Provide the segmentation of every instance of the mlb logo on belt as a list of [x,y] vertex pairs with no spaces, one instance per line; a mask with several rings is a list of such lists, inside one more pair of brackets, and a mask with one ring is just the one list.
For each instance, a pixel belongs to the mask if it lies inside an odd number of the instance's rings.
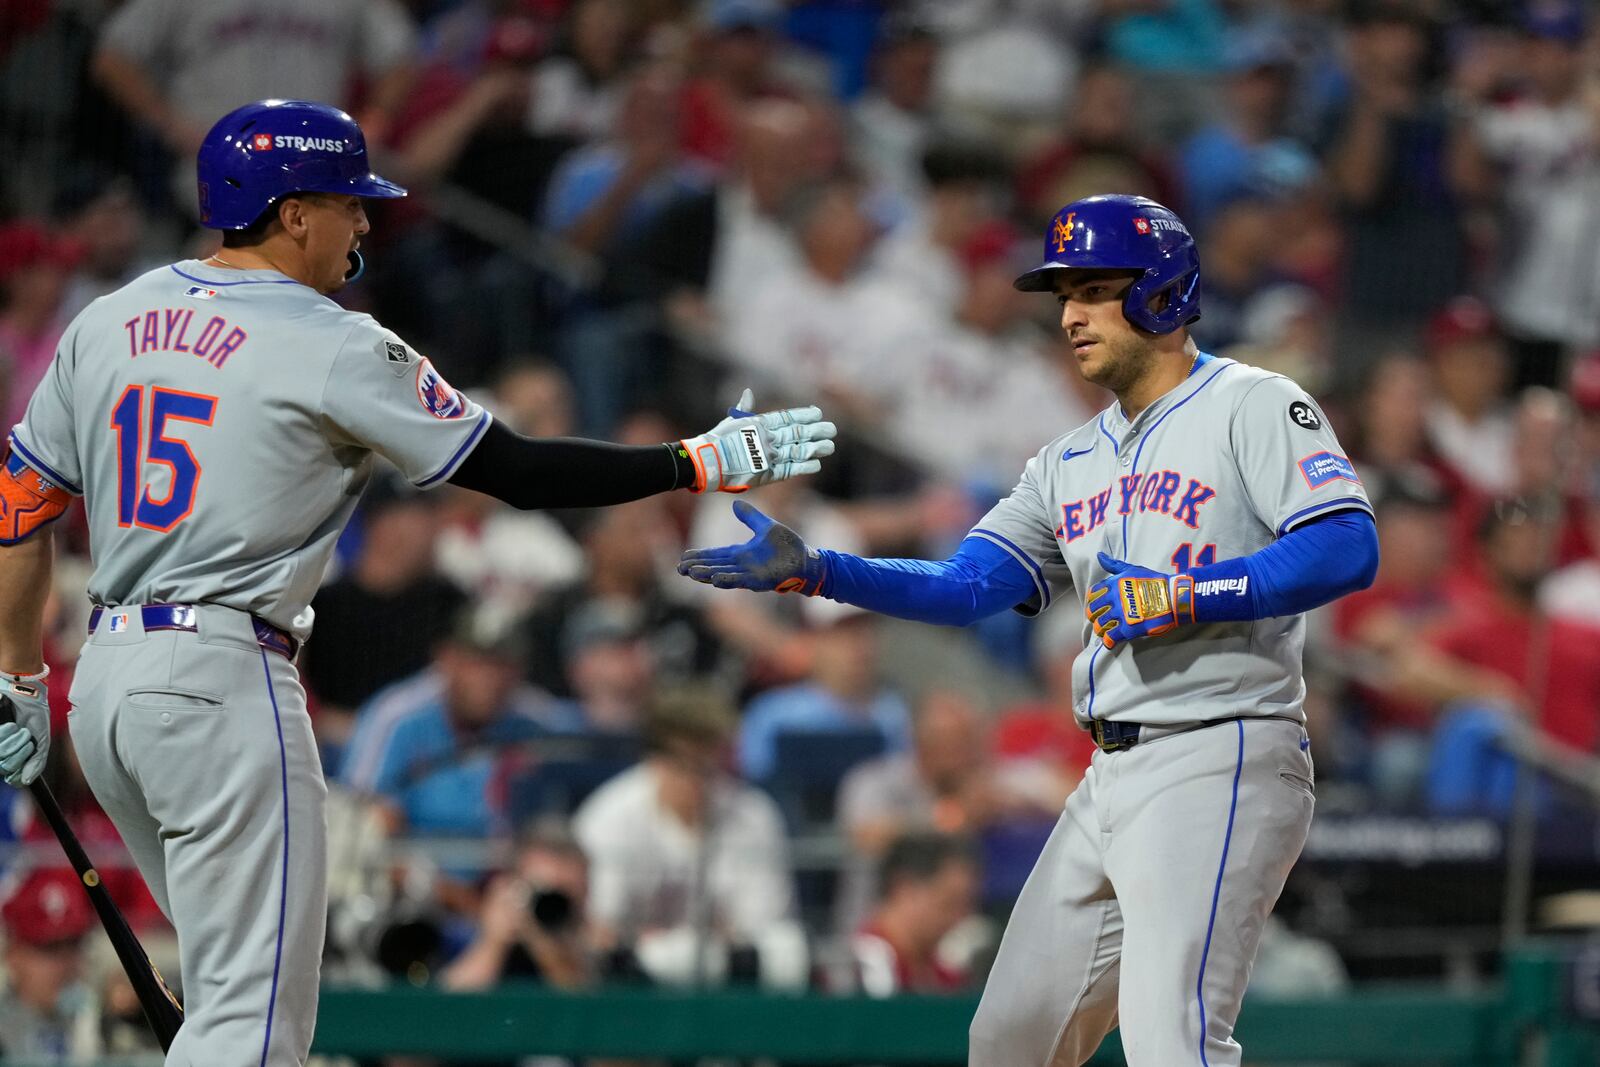
[[108,616],[107,631],[112,634],[125,632],[129,629],[130,614],[126,612],[112,614]]
[[274,146],[273,135],[266,133],[256,133],[252,139],[253,148],[257,151],[264,151],[271,150]]

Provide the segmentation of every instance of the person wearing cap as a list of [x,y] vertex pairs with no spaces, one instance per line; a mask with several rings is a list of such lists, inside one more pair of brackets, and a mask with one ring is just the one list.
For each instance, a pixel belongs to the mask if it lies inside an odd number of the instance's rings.
[[57,1062],[77,1061],[100,1054],[96,1006],[83,982],[85,958],[84,940],[95,921],[85,894],[70,870],[35,870],[7,887],[1,887],[0,924],[4,932],[4,994],[0,996],[0,1058]]
[[361,711],[343,776],[344,784],[376,800],[392,833],[487,837],[497,826],[491,787],[500,758],[513,746],[581,728],[581,718],[570,704],[554,699],[520,681],[528,646],[518,618],[503,616],[489,607],[468,606],[457,613],[423,678],[400,682],[391,693],[380,693]]
[[684,148],[689,155],[720,169],[733,159],[739,115],[747,104],[766,97],[787,98],[795,94],[778,80],[774,64],[784,12],[781,0],[708,0],[700,12],[704,31],[701,71],[688,85],[685,100]]
[[1222,205],[1240,195],[1274,195],[1306,185],[1317,176],[1317,162],[1305,146],[1285,134],[1285,120],[1297,71],[1291,42],[1281,33],[1266,29],[1243,31],[1225,50],[1227,77],[1223,117],[1199,129],[1181,148],[1180,160],[1190,223],[1203,229]]
[[1503,101],[1490,98],[1463,102],[1471,111],[1471,130],[1488,187],[1501,209],[1500,236],[1493,259],[1495,307],[1511,339],[1515,385],[1559,385],[1564,355],[1573,347],[1588,348],[1600,341],[1600,246],[1593,238],[1600,221],[1595,172],[1600,163],[1600,120],[1593,105],[1594,80],[1585,69],[1584,46],[1590,31],[1588,6],[1578,0],[1531,0],[1522,7],[1520,56],[1515,68],[1519,91]]
[[1473,297],[1458,297],[1437,310],[1428,322],[1423,342],[1433,374],[1436,394],[1426,407],[1427,435],[1432,448],[1463,482],[1477,491],[1491,496],[1509,491],[1514,477],[1512,462],[1512,423],[1505,399],[1509,368],[1505,341],[1488,306]]

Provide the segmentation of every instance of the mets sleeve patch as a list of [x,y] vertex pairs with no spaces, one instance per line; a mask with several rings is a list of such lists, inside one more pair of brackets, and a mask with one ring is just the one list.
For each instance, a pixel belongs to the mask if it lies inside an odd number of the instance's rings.
[[423,408],[438,419],[456,419],[466,415],[468,408],[465,398],[451,386],[433,366],[430,359],[422,358],[419,363],[416,374],[417,393]]
[[1309,487],[1313,490],[1319,489],[1332,482],[1342,480],[1360,485],[1361,481],[1348,457],[1327,451],[1321,451],[1308,456],[1300,460],[1298,465]]

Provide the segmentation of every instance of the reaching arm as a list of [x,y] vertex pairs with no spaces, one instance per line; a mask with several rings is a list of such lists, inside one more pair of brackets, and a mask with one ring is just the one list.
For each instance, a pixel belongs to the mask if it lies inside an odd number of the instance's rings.
[[1091,586],[1084,604],[1094,627],[1108,649],[1125,640],[1161,634],[1181,624],[1252,620],[1302,613],[1372,584],[1378,565],[1377,531],[1372,516],[1364,510],[1350,509],[1325,514],[1302,524],[1255,553],[1199,567],[1178,575],[1165,574],[1100,555],[1109,576]]
[[638,448],[582,439],[533,439],[520,436],[496,420],[449,479],[451,484],[489,494],[520,509],[606,506],[672,490],[741,492],[753,486],[819,471],[821,458],[833,453],[834,423],[821,421],[821,413],[815,406],[752,415],[745,410],[754,402],[748,389],[728,417],[706,434],[676,442]]
[[772,520],[744,500],[734,502],[735,513],[756,535],[745,544],[685,552],[678,567],[679,574],[719,588],[738,588],[817,595],[908,620],[962,626],[1023,603],[1036,594],[1034,579],[1013,557],[986,540],[969,537],[948,560],[870,559],[833,551],[809,549],[796,532]]
[[52,541],[47,529],[14,543],[0,544],[0,692],[11,700],[15,720],[0,722],[0,777],[13,786],[29,785],[43,771],[49,750],[50,722],[43,656],[43,614],[52,576]]

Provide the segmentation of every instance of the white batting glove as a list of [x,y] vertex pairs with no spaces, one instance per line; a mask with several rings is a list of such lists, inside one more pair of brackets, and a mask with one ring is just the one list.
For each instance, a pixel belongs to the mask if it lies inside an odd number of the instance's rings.
[[14,709],[15,721],[0,722],[0,775],[7,784],[23,788],[36,780],[43,771],[49,751],[50,735],[50,716],[47,690],[42,673],[36,676],[14,676],[0,674],[0,694],[9,699]]
[[753,405],[753,391],[745,388],[736,407],[729,409],[728,417],[704,434],[681,441],[679,446],[692,461],[697,474],[691,492],[716,491],[738,493],[759,485],[821,471],[821,458],[833,454],[837,426],[823,419],[820,409],[814,406],[754,414],[749,410]]

